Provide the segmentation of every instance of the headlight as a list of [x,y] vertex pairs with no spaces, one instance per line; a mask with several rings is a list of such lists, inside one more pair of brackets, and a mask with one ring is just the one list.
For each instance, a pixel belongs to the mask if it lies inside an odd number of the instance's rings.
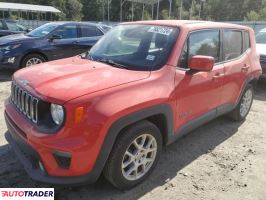
[[60,125],[63,123],[65,115],[64,110],[64,108],[60,105],[55,104],[51,104],[50,111],[51,109],[51,114],[52,118],[55,123],[55,124]]
[[14,45],[0,46],[0,50],[5,51],[9,51],[17,48],[21,46],[21,44],[16,44]]

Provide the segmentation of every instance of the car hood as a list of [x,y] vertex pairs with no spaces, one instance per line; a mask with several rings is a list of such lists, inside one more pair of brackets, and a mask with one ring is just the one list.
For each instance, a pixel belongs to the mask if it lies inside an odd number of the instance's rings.
[[78,97],[95,92],[125,84],[147,78],[150,76],[151,71],[134,71],[112,67],[106,64],[88,60],[86,59],[81,59],[79,56],[45,63],[22,69],[16,72],[13,78],[18,84],[23,83],[28,83],[23,87],[28,87],[29,91],[33,90],[40,96],[54,101],[54,103],[63,103]]
[[34,39],[34,37],[30,37],[26,35],[23,33],[17,33],[19,34],[14,34],[6,36],[1,37],[0,40],[0,45],[7,45],[11,43],[24,42],[22,41],[30,40]]
[[258,53],[261,55],[266,55],[266,44],[256,44],[256,48]]

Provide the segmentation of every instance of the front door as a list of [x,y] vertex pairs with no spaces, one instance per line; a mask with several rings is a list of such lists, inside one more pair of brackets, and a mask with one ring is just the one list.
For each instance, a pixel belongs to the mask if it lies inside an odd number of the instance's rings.
[[78,30],[76,25],[63,25],[53,32],[52,35],[56,35],[61,37],[61,39],[55,39],[51,41],[50,42],[49,53],[52,60],[58,59],[65,58],[77,55],[79,54],[79,51]]
[[[216,115],[216,108],[221,105],[221,101],[222,87],[224,79],[224,65],[220,62],[221,58],[220,37],[220,30],[203,30],[190,33],[190,35],[184,47],[176,72],[175,82],[176,108],[175,128],[184,126],[184,125],[193,120],[206,115],[206,117]],[[196,55],[203,55],[210,56],[214,57],[215,61],[215,65],[212,71],[208,72],[201,72],[189,73],[188,64],[191,57]]]

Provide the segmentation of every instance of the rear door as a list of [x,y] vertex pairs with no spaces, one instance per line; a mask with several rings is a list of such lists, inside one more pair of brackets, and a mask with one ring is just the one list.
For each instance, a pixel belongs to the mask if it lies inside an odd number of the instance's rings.
[[96,26],[90,25],[79,25],[79,30],[80,34],[79,34],[80,36],[78,40],[79,49],[79,53],[83,53],[87,51],[103,36],[103,32]]
[[71,25],[63,25],[61,26],[52,33],[52,35],[56,35],[61,37],[61,39],[54,39],[54,40],[50,42],[49,54],[51,55],[52,59],[57,59],[69,57],[74,56],[79,54],[78,34],[78,29],[77,25]]
[[[175,90],[177,103],[177,110],[176,108],[177,115],[175,124],[176,128],[180,127],[194,119],[196,119],[205,114],[211,114],[207,116],[214,117],[216,114],[216,109],[221,103],[222,86],[224,81],[224,67],[221,62],[221,48],[220,43],[221,39],[220,30],[213,29],[215,30],[203,30],[192,32],[187,40],[186,44],[184,45],[176,73],[176,79],[175,77],[176,86]],[[203,72],[189,73],[188,64],[191,57],[197,55],[201,55],[212,56],[215,60],[215,64],[212,71],[208,72]]]
[[225,82],[223,87],[222,104],[232,104],[236,103],[241,91],[247,76],[251,69],[249,55],[251,50],[248,44],[244,43],[244,34],[242,30],[225,29],[223,32],[223,57],[225,69]]

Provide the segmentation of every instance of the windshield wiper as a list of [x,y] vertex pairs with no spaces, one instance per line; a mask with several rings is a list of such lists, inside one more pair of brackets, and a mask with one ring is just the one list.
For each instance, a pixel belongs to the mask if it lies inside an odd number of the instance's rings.
[[124,69],[128,69],[128,67],[124,65],[117,63],[114,61],[110,59],[99,59],[94,61],[105,63],[115,67]]

